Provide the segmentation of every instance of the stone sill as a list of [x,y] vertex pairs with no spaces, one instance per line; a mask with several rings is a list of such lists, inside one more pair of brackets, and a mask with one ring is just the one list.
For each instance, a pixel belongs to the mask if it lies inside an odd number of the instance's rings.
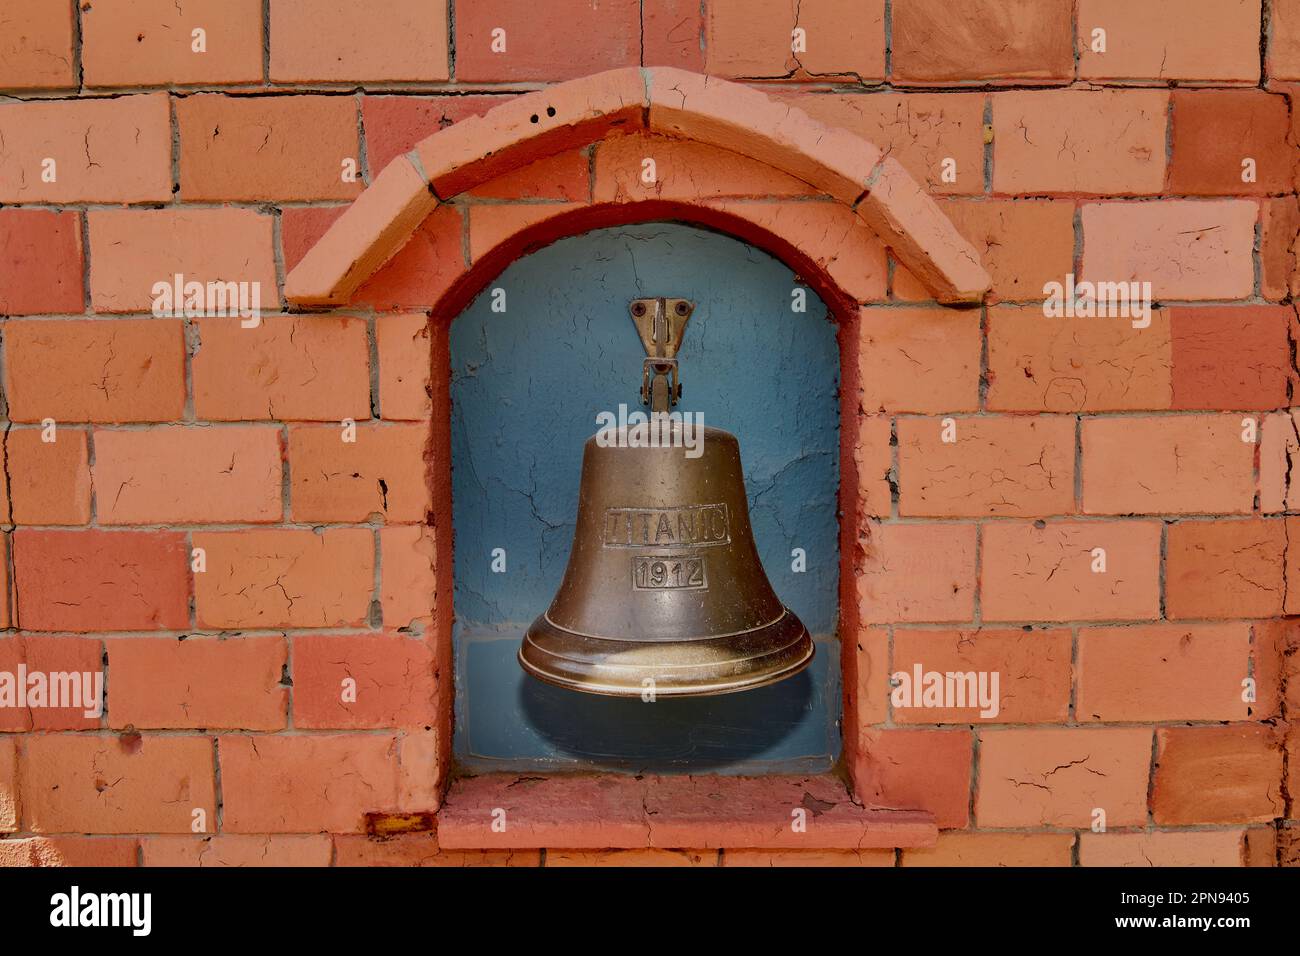
[[[647,776],[559,774],[552,776],[492,774],[454,780],[437,817],[438,843],[444,849],[535,849],[675,848],[854,849],[934,846],[938,833],[932,815],[926,812],[863,807],[853,803],[843,784],[831,775],[746,777],[712,776]],[[805,808],[806,829],[796,833],[794,808]]]

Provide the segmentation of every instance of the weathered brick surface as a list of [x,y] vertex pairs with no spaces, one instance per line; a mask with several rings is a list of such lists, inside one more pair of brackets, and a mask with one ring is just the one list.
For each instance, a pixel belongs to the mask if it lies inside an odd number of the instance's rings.
[[82,312],[83,296],[82,280],[83,258],[79,216],[73,211],[60,212],[43,210],[0,209],[0,314],[77,313]]
[[336,0],[273,0],[270,4],[270,78],[276,82],[436,81],[448,78],[448,0],[380,0],[362,5]]
[[[1261,0],[1154,0],[1140,4],[1117,0],[1080,0],[1077,16],[1080,49],[1079,76],[1095,80],[1178,80],[1256,83],[1260,74],[1260,44]],[[1106,52],[1092,52],[1092,30],[1099,28],[1107,30]]]
[[[706,5],[705,73],[737,78],[759,78],[849,76],[860,79],[883,78],[885,65],[884,0],[804,0],[798,4],[786,0],[717,0]],[[795,30],[803,30],[803,49],[795,51]]]
[[1152,814],[1157,825],[1178,825],[1265,822],[1281,815],[1284,806],[1280,781],[1284,754],[1276,731],[1272,727],[1248,724],[1235,724],[1227,726],[1162,728],[1157,733],[1158,747],[1152,797]]
[[981,0],[956,6],[939,0],[900,0],[893,11],[893,79],[920,84],[972,82],[982,80],[1063,81],[1073,77],[1072,4],[1067,0]]
[[13,90],[66,88],[76,85],[74,57],[74,16],[71,4],[42,3],[16,5],[6,12],[6,29],[0,40],[0,89]]

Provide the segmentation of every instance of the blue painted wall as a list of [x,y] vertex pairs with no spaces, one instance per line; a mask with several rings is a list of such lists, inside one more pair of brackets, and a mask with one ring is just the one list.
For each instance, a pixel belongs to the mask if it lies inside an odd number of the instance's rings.
[[[513,263],[453,324],[450,335],[457,690],[455,752],[461,764],[480,769],[586,766],[628,770],[746,772],[826,769],[839,751],[839,651],[836,636],[838,573],[838,345],[825,305],[809,290],[806,313],[792,311],[793,273],[764,252],[729,237],[680,224],[653,223],[593,232],[561,241]],[[697,302],[679,357],[685,393],[680,409],[701,412],[705,423],[738,435],[755,536],[763,563],[777,594],[803,619],[818,642],[814,665],[802,675],[763,689],[720,697],[643,702],[595,697],[549,687],[524,675],[514,658],[523,630],[550,602],[565,569],[572,539],[583,442],[596,431],[596,413],[626,404],[636,410],[644,352],[626,309],[630,298],[679,295]],[[791,571],[793,548],[807,551],[806,572]],[[494,548],[506,549],[506,573],[491,571]],[[493,312],[493,289],[504,289],[506,311]]]

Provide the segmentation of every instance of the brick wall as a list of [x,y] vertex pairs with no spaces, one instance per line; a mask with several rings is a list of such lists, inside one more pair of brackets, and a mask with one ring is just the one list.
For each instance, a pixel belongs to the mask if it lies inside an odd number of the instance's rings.
[[[1293,83],[1300,82],[1300,0],[801,0],[553,0],[544,11],[509,1],[286,0],[254,0],[52,0],[7,11],[0,53],[0,303],[3,320],[5,566],[0,670],[105,670],[107,715],[0,708],[0,863],[538,863],[538,853],[440,852],[430,833],[378,841],[366,835],[365,813],[434,811],[445,778],[450,671],[447,601],[450,546],[440,474],[448,289],[539,223],[572,232],[600,204],[681,203],[782,236],[835,286],[859,394],[846,405],[856,488],[846,576],[850,771],[861,800],[931,810],[942,831],[931,851],[548,851],[547,862],[1161,864],[1295,862],[1292,665],[1300,598],[1288,592],[1300,500],[1290,482],[1300,429],[1293,414],[1297,203]],[[538,86],[635,64],[671,66],[741,80],[878,145],[924,185],[985,262],[993,290],[979,309],[946,309],[864,229],[802,182],[749,158],[677,139],[628,135],[539,158],[441,204],[345,308],[303,315],[284,306],[285,275],[389,162],[431,134]],[[999,670],[1004,682],[1000,716],[894,706],[888,677],[919,662],[928,670]],[[157,317],[151,287],[179,273],[188,279],[259,282],[266,316],[255,330],[223,317]],[[1149,280],[1157,306],[1146,329],[1119,318],[1044,318],[1044,283]],[[655,155],[661,179],[649,190],[636,178],[642,156]],[[362,688],[355,703],[338,700],[345,677]],[[340,442],[342,421],[356,421],[356,442]]]

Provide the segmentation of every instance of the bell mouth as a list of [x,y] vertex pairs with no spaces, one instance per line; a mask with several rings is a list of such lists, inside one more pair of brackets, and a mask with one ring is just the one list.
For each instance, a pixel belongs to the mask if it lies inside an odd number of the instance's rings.
[[683,641],[633,641],[596,638],[563,629],[543,615],[536,620],[525,635],[517,657],[522,668],[532,676],[547,683],[575,691],[606,696],[641,697],[652,692],[655,697],[713,696],[758,688],[795,675],[807,667],[814,655],[814,646],[806,627],[788,608],[776,621],[758,628],[724,636]]

